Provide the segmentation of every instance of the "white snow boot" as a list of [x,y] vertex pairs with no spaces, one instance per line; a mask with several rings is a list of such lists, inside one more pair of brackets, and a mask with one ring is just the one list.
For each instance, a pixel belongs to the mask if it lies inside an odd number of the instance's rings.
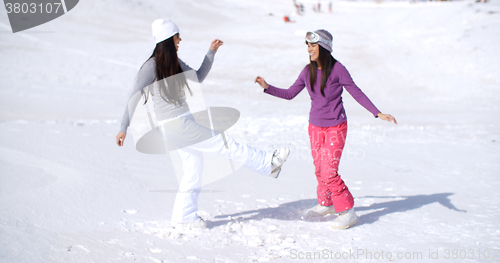
[[289,148],[285,147],[283,147],[274,151],[273,156],[271,161],[272,171],[270,175],[270,177],[276,178],[278,177],[281,170],[282,164],[286,161],[288,156],[290,152]]
[[332,228],[337,229],[346,229],[353,225],[358,221],[358,217],[355,213],[354,208],[352,208],[348,210],[340,213],[334,221],[333,220]]
[[187,230],[202,229],[206,229],[207,226],[205,221],[200,217],[197,217],[199,218],[195,221],[190,223],[183,223],[175,222],[171,222],[171,226],[179,230]]
[[325,216],[336,212],[335,211],[333,204],[332,206],[323,206],[319,204],[308,210],[307,215],[311,217],[318,217]]

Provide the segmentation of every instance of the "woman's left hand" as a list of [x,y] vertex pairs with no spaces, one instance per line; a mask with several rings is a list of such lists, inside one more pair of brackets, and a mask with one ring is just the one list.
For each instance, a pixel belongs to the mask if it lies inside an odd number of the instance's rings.
[[214,39],[216,40],[213,40],[211,44],[210,49],[214,51],[217,51],[219,47],[223,45],[223,41],[218,39]]
[[380,119],[385,120],[391,122],[391,121],[395,123],[396,125],[397,123],[396,119],[392,116],[388,114],[378,113],[378,115],[377,115]]

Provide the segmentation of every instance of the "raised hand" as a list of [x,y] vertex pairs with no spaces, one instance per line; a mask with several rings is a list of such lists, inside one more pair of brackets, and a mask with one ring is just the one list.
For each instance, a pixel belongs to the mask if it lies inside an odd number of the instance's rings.
[[214,51],[217,51],[219,47],[223,45],[223,41],[218,39],[214,39],[216,40],[213,40],[211,44],[210,49]]
[[259,76],[257,76],[255,80],[255,83],[258,83],[262,88],[267,89],[269,86],[265,80],[263,80],[265,79]]

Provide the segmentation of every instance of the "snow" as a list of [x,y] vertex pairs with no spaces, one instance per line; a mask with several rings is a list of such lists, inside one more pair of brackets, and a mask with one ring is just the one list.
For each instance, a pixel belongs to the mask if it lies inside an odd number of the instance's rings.
[[[410,3],[405,1],[333,1],[333,13],[312,13],[309,0],[305,16],[292,16],[295,23],[283,23],[282,15],[295,12],[290,0],[256,1],[226,0],[217,1],[83,0],[66,15],[35,28],[12,35],[6,12],[0,12],[0,56],[1,62],[0,135],[0,262],[294,262],[329,262],[336,259],[345,262],[421,262],[425,261],[500,262],[500,191],[500,163],[499,79],[500,3],[493,0],[486,4],[467,1]],[[242,137],[253,147],[270,150],[280,146],[290,146],[291,154],[278,179],[264,177],[244,168],[203,188],[200,198],[200,214],[208,223],[208,230],[180,231],[170,227],[170,216],[177,185],[172,165],[164,155],[146,155],[135,151],[132,138],[127,138],[123,148],[116,147],[115,138],[135,73],[152,51],[154,45],[150,33],[150,23],[157,17],[169,17],[179,25],[181,33],[180,57],[194,68],[200,64],[211,40],[218,37],[225,42],[216,55],[214,66],[202,87],[206,105],[237,108],[241,114],[239,122],[227,132]],[[334,35],[334,56],[346,66],[359,86],[382,111],[397,117],[398,125],[375,119],[345,92],[343,97],[349,120],[348,137],[339,172],[353,194],[359,222],[349,230],[333,230],[329,226],[335,215],[313,220],[303,212],[316,204],[316,184],[307,134],[307,125],[310,100],[305,91],[291,101],[280,100],[264,94],[253,81],[258,74],[282,89],[291,85],[308,61],[302,33],[324,27]]]

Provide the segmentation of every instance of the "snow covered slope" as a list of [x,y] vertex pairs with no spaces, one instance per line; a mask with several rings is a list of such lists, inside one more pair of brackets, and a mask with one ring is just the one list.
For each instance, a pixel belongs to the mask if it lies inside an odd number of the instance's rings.
[[[295,16],[292,1],[278,0],[165,1],[109,0],[83,0],[69,13],[53,21],[27,31],[11,34],[6,12],[0,12],[0,181],[0,262],[294,262],[329,262],[335,260],[346,262],[450,262],[499,262],[500,151],[499,88],[500,3],[493,0],[485,4],[466,1],[412,4],[400,1],[333,1],[333,13],[313,13],[307,1],[305,16]],[[267,150],[286,145],[292,152],[278,179],[265,178],[245,169],[204,187],[200,199],[200,215],[208,221],[208,230],[181,232],[170,227],[169,222],[177,185],[171,164],[166,156],[141,154],[134,149],[130,137],[120,149],[114,141],[135,73],[152,52],[154,45],[150,33],[150,23],[158,17],[169,17],[179,25],[182,39],[179,56],[194,68],[200,64],[212,39],[224,39],[210,74],[202,86],[207,105],[234,107],[241,112],[241,120],[230,132],[244,136],[250,145]],[[346,66],[359,86],[381,110],[396,117],[399,123],[395,125],[375,119],[344,92],[344,102],[349,118],[349,133],[339,172],[354,195],[360,222],[346,231],[335,231],[328,226],[335,216],[314,220],[303,216],[303,211],[316,204],[316,186],[307,133],[310,100],[305,91],[290,102],[264,95],[253,80],[259,74],[270,83],[285,88],[292,84],[308,60],[303,38],[305,31],[325,28],[334,34],[333,55]],[[291,15],[295,23],[284,23],[282,15]]]

